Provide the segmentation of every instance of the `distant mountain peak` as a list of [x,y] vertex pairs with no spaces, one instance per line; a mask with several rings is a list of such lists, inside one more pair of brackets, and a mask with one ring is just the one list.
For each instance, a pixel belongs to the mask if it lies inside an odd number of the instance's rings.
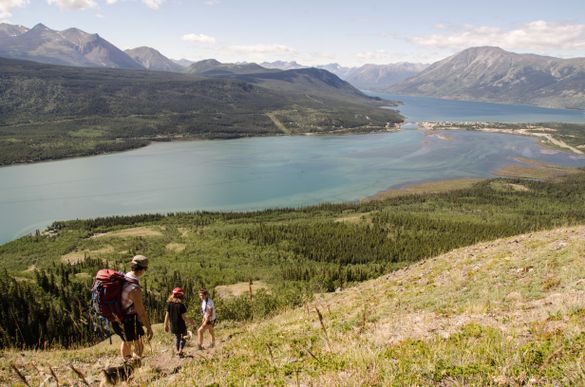
[[42,23],[38,23],[30,30],[45,30],[54,31],[52,30],[43,24]]
[[218,61],[218,60],[210,58],[211,59],[206,59],[199,61],[198,61],[193,64],[202,64],[215,65],[219,65],[222,63]]
[[28,31],[29,29],[21,25],[13,25],[6,23],[0,23],[0,36],[12,37],[20,35]]
[[153,48],[145,46],[142,46],[126,50],[124,52],[145,68],[149,70],[175,72],[183,72],[183,67],[166,57],[157,50]]
[[248,63],[244,62],[236,63],[222,63],[215,59],[206,59],[191,64],[186,70],[189,73],[210,76],[235,75],[236,74],[250,74],[274,71],[263,67],[255,63]]
[[549,107],[585,108],[585,58],[564,59],[530,54],[520,54],[507,51],[498,47],[485,46],[468,48],[440,61],[434,63],[424,71],[388,89],[391,93],[410,95],[421,95],[441,98],[486,101],[490,102],[530,104]]
[[9,58],[31,60],[45,63],[65,65],[82,66],[139,69],[143,68],[142,66],[116,47],[96,34],[90,34],[77,28],[70,28],[63,31],[55,31],[41,23],[28,30],[14,26],[6,25],[0,26],[0,36],[2,40],[0,47],[0,54]]

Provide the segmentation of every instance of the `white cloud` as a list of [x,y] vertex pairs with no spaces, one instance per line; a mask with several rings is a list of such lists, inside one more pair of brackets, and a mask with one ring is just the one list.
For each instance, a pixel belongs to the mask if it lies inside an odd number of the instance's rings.
[[92,8],[98,6],[94,0],[47,0],[48,4],[57,6],[61,9],[75,9],[73,10]]
[[14,8],[23,7],[28,3],[28,0],[0,0],[0,19],[4,19],[8,18],[13,15],[12,14],[11,12]]
[[181,39],[184,41],[192,42],[197,43],[203,43],[212,44],[216,43],[216,39],[213,37],[203,34],[197,34],[191,33],[189,34],[183,35]]
[[205,3],[208,6],[214,6],[218,4],[219,4],[219,0],[206,0]]
[[[500,28],[492,27],[467,25],[459,27],[450,27],[450,34],[435,34],[428,36],[413,37],[412,41],[419,45],[437,48],[450,48],[461,49],[472,46],[497,46],[509,49],[530,50],[577,50],[585,47],[585,24],[556,23],[538,20],[526,24],[511,30],[504,30]],[[447,29],[444,25],[441,29]]]
[[[158,10],[162,4],[166,2],[166,0],[142,0],[143,3],[150,8],[154,10]],[[113,5],[123,0],[106,0],[107,5]]]
[[144,3],[150,8],[156,10],[158,10],[160,7],[166,0],[143,0]]

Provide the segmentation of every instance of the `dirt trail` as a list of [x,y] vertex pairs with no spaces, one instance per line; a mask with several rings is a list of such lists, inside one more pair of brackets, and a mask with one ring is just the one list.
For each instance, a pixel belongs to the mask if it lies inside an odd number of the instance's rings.
[[281,130],[284,134],[289,135],[291,135],[291,131],[276,117],[275,113],[266,113],[266,116],[268,116],[279,130]]

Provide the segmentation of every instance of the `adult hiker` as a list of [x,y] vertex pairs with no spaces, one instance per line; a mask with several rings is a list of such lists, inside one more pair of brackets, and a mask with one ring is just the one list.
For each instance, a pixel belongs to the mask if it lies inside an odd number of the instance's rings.
[[[114,324],[113,329],[122,339],[121,352],[124,361],[130,360],[133,355],[141,359],[144,349],[143,337],[145,333],[143,327],[143,325],[146,329],[146,336],[149,341],[153,335],[152,327],[144,306],[141,287],[139,282],[140,278],[148,270],[148,258],[141,255],[136,255],[131,262],[131,271],[126,274],[126,281],[123,286],[121,298],[122,309],[126,310],[122,324]],[[132,348],[134,349],[132,354]]]
[[187,309],[183,302],[184,298],[184,292],[182,288],[178,287],[172,290],[172,292],[167,301],[167,307],[164,319],[164,332],[170,332],[175,335],[176,341],[175,347],[177,355],[182,358],[183,356],[183,350],[186,344],[187,328],[187,322],[193,324],[195,323],[186,317]]
[[201,307],[201,311],[203,316],[201,324],[197,331],[198,345],[198,350],[203,350],[203,334],[205,330],[208,330],[211,336],[212,341],[211,342],[210,348],[214,348],[215,344],[214,327],[216,319],[216,315],[214,303],[209,296],[208,290],[204,289],[199,289],[199,297],[202,302]]

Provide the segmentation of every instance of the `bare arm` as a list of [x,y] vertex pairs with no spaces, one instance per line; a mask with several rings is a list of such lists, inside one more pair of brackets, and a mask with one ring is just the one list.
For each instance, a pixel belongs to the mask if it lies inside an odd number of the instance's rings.
[[210,321],[213,314],[213,308],[209,306],[204,314],[203,322],[204,326],[206,324]]
[[151,324],[145,309],[142,298],[142,292],[138,289],[133,289],[129,294],[129,298],[133,301],[136,312],[139,318],[141,323],[148,329],[146,330],[151,330]]
[[167,332],[169,331],[169,313],[167,312],[165,312],[164,323],[164,331]]

